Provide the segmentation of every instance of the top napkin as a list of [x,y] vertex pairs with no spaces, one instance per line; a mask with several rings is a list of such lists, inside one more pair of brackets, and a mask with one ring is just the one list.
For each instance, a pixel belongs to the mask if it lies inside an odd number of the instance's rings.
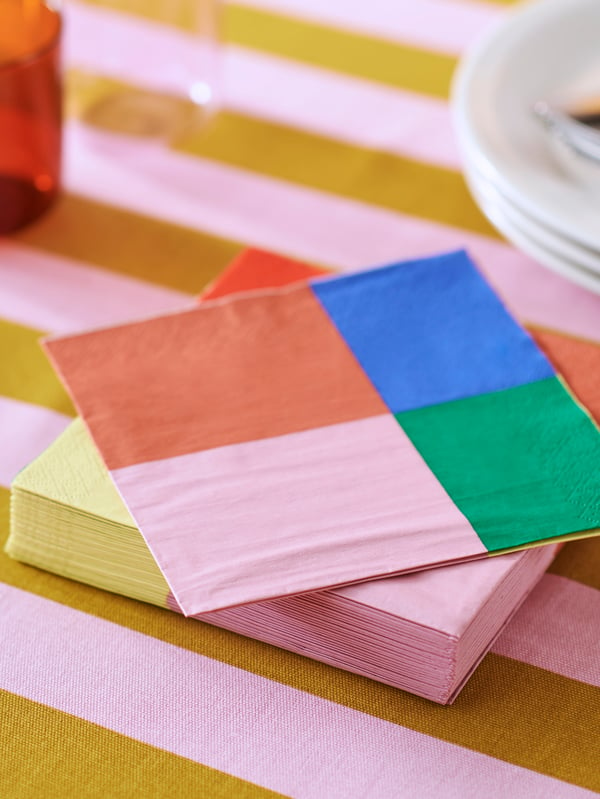
[[590,534],[600,527],[600,436],[592,420],[572,398],[532,339],[511,317],[464,252],[459,252],[342,276],[315,280],[287,288],[241,294],[150,320],[45,342],[48,352],[61,373],[119,489],[185,614],[191,615],[235,605],[465,560],[554,538]]

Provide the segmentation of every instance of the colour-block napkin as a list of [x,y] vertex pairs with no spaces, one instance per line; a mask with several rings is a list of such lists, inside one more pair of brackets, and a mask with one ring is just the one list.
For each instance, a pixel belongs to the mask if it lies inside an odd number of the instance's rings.
[[534,341],[512,318],[463,251],[273,290],[247,293],[142,322],[47,341],[46,346],[73,397],[119,489],[183,611],[187,615],[485,556],[550,540],[596,533],[600,523],[600,434],[587,413],[574,400]]

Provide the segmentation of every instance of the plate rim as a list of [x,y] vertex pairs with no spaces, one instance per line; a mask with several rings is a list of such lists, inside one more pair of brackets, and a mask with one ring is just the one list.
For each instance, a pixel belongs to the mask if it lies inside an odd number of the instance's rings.
[[512,221],[506,218],[503,208],[497,204],[493,204],[481,196],[477,187],[477,180],[465,169],[465,176],[470,191],[484,214],[499,231],[515,246],[538,262],[563,278],[571,281],[591,292],[600,295],[600,275],[587,269],[583,266],[572,260],[535,241]]
[[465,173],[471,182],[476,184],[479,193],[492,194],[489,201],[499,205],[523,232],[546,249],[554,251],[557,255],[576,262],[584,270],[600,277],[600,250],[592,250],[561,235],[538,220],[533,218],[516,205],[502,193],[501,189],[481,174],[473,164],[465,164]]
[[537,19],[547,19],[553,14],[572,16],[580,7],[597,8],[596,0],[531,0],[524,5],[508,11],[507,16],[478,39],[461,60],[453,77],[450,96],[453,121],[463,162],[477,163],[477,168],[490,182],[502,187],[502,193],[509,198],[514,205],[541,223],[557,232],[566,239],[595,251],[600,250],[600,213],[597,236],[587,230],[574,232],[570,225],[564,222],[560,213],[539,205],[537,198],[531,198],[523,187],[514,185],[513,181],[508,179],[494,159],[485,135],[472,118],[473,91],[481,92],[481,80],[476,88],[478,68],[492,48],[501,46],[514,29],[525,24],[534,25]]

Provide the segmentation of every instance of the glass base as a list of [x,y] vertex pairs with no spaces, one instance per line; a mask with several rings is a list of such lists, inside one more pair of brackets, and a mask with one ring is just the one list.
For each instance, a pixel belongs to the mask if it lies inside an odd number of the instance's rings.
[[89,126],[111,133],[145,139],[163,140],[170,141],[182,135],[187,131],[202,126],[208,115],[207,109],[176,97],[139,90],[123,90],[103,97],[84,108],[81,114],[81,121]]
[[56,196],[56,189],[43,190],[37,187],[34,181],[8,175],[0,175],[0,235],[8,234],[28,224],[36,219],[51,205]]

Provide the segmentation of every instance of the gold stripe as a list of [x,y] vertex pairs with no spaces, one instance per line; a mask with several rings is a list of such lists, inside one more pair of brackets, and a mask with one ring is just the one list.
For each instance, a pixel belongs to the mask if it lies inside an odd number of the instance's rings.
[[51,253],[89,263],[111,271],[194,294],[217,275],[242,247],[239,243],[223,239],[129,211],[112,207],[72,194],[64,194],[58,203],[37,222],[17,233],[14,238],[22,243]]
[[[223,4],[223,37],[225,41],[354,76],[445,99],[449,93],[450,81],[458,60],[454,57],[433,51],[328,26],[263,10],[230,4]],[[88,0],[91,3],[151,19],[189,30],[194,27],[194,20],[186,13],[187,5],[171,3],[167,14],[163,0]]]
[[181,798],[208,796],[218,799],[269,799],[282,795],[179,756],[162,750],[25,698],[0,690],[0,713],[2,720],[3,755],[0,764],[0,793],[4,799],[23,799],[27,797],[59,797],[63,799],[91,797],[110,797],[114,799],[129,799],[136,796],[146,799]]
[[600,590],[600,537],[584,539],[571,543],[564,547],[551,565],[549,571],[555,574],[570,578],[593,588]]
[[44,406],[74,416],[76,412],[72,403],[41,347],[39,341],[44,334],[39,331],[24,327],[18,324],[0,319],[0,362],[3,366],[0,370],[0,395]]
[[181,151],[369,204],[497,238],[499,234],[494,230],[475,204],[460,173],[376,150],[351,145],[285,126],[231,112],[224,112],[217,116],[207,130],[178,145]]
[[595,790],[600,790],[600,773],[597,768],[596,738],[600,722],[598,689],[529,665],[491,654],[486,657],[453,706],[443,707],[377,683],[167,611],[82,585],[13,561],[3,554],[0,558],[0,580],[159,639],[374,716],[536,771]]
[[[482,214],[472,198],[461,173],[377,150],[352,145],[290,127],[228,111],[222,111],[205,128],[173,145],[176,150],[293,183],[417,217],[499,238],[498,234]],[[95,102],[109,90],[127,85],[72,69],[68,77],[71,90],[72,110],[91,118],[85,111],[91,97]],[[102,127],[110,129],[111,119],[102,120]],[[145,92],[149,96],[160,98],[160,93]]]
[[[188,31],[198,30],[198,10],[205,6],[204,2],[197,3],[165,1],[166,0],[84,0],[84,2],[131,15],[140,17]],[[212,3],[208,3],[209,8]]]
[[225,37],[226,41],[346,74],[445,99],[449,93],[451,78],[457,63],[456,57],[365,35],[342,30],[295,18],[291,18],[257,9],[234,5],[225,5]]

